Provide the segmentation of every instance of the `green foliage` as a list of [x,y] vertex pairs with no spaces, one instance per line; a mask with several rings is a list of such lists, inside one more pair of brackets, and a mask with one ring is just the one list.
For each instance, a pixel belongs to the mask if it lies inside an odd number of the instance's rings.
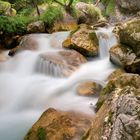
[[106,14],[109,15],[114,13],[115,5],[115,1],[114,0],[110,0],[106,8]]
[[104,16],[109,16],[110,14],[114,14],[114,13],[116,2],[115,0],[102,0],[100,1],[104,4],[105,8]]
[[26,32],[26,25],[32,20],[24,16],[18,16],[12,17],[4,16],[0,16],[0,31],[1,31],[5,34],[22,34]]
[[28,16],[33,12],[34,8],[30,7],[29,8],[25,8],[19,11],[19,14],[23,16]]
[[49,7],[46,11],[40,18],[43,22],[44,21],[45,24],[49,27],[51,27],[54,23],[54,22],[63,18],[63,12],[62,7],[58,6],[60,7],[56,6],[49,6]]

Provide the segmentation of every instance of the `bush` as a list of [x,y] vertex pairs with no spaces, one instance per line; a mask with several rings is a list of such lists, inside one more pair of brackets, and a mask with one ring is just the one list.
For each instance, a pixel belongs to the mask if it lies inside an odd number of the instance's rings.
[[49,8],[47,10],[40,18],[48,27],[51,27],[54,23],[55,21],[63,19],[63,13],[64,9],[63,11],[62,7],[58,6],[60,7],[56,6],[49,6]]
[[2,34],[22,34],[26,32],[26,25],[32,20],[28,18],[29,17],[21,16],[16,16],[12,17],[4,16],[0,16],[0,31],[4,33]]

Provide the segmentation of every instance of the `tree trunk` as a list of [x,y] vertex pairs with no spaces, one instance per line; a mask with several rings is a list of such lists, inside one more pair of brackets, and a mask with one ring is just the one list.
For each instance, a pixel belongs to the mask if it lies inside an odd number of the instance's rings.
[[32,0],[32,2],[34,6],[36,9],[38,16],[40,16],[40,12],[36,1],[34,0]]

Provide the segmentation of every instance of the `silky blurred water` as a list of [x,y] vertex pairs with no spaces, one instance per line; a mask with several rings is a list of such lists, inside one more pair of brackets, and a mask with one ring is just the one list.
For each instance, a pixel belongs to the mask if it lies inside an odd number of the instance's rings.
[[[50,34],[36,34],[32,35],[38,43],[39,49],[35,51],[29,50],[23,50],[19,52],[13,57],[8,57],[8,60],[4,62],[0,62],[0,140],[22,140],[29,129],[45,110],[51,107],[58,109],[65,110],[72,110],[91,115],[94,115],[94,106],[97,101],[97,97],[84,97],[76,95],[76,85],[81,82],[91,80],[95,81],[104,86],[106,82],[108,75],[116,68],[110,63],[109,58],[108,51],[110,47],[117,43],[116,37],[112,34],[112,28],[104,29],[106,28],[99,28],[97,32],[96,32],[99,40],[100,50],[100,55],[97,59],[93,59],[89,62],[85,64],[81,65],[81,67],[69,77],[57,77],[54,75],[61,75],[61,71],[57,67],[55,70],[55,74],[51,73],[51,75],[42,73],[38,73],[36,70],[36,66],[38,62],[39,56],[42,52],[57,51],[62,50],[62,43],[68,36],[69,32],[60,32],[49,35]],[[48,65],[41,71],[45,71],[45,69],[50,69],[51,72],[50,64],[46,64]],[[8,51],[3,53],[8,56]],[[43,63],[41,59],[40,63]]]

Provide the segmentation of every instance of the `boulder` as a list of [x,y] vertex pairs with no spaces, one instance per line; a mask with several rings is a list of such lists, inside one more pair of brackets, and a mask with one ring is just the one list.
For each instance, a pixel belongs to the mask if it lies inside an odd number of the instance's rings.
[[116,0],[117,4],[121,9],[126,11],[129,12],[136,13],[134,12],[140,11],[140,1],[138,0]]
[[37,50],[38,48],[38,42],[36,40],[36,36],[32,35],[27,35],[20,37],[19,41],[20,39],[19,43],[20,41],[19,45],[18,45],[14,48],[9,51],[9,55],[12,56],[19,51],[24,50]]
[[117,79],[110,81],[107,85],[103,90],[100,95],[99,102],[102,98],[102,102],[98,103],[99,110],[95,116],[92,127],[88,131],[83,138],[85,140],[135,140],[133,139],[138,140],[140,139],[140,115],[139,117],[140,111],[140,82],[140,76],[135,74],[126,74],[119,76]]
[[114,32],[116,32],[119,37],[120,41],[120,43],[130,46],[136,54],[138,56],[140,56],[140,20],[139,18],[136,18],[132,19],[117,26],[116,27],[114,30]]
[[75,7],[77,11],[77,16],[78,22],[79,24],[83,23],[88,24],[94,24],[100,22],[106,22],[106,20],[101,13],[100,9],[93,5],[94,4],[89,4],[82,2],[78,2]]
[[77,86],[77,93],[78,95],[87,96],[92,96],[96,94],[96,95],[100,92],[102,88],[101,85],[98,84],[94,82],[90,81],[89,82],[85,82],[81,83]]
[[88,62],[87,61],[84,56],[83,56],[79,53],[73,50],[61,50],[63,51],[50,52],[46,52],[40,55],[38,60],[37,63],[36,68],[38,72],[46,74],[51,75],[58,77],[69,76],[75,71],[79,68],[80,65],[86,63],[84,62]]
[[38,21],[30,23],[27,27],[27,32],[30,33],[41,33],[45,32],[45,26],[43,21]]
[[12,8],[10,3],[9,2],[1,1],[0,2],[0,15],[13,16],[17,15],[16,14],[16,10]]
[[39,120],[35,123],[26,136],[24,140],[80,140],[81,138],[91,125],[92,123],[91,118],[88,117],[77,113],[70,112],[58,111],[54,109],[51,108],[42,114],[42,115]]
[[63,47],[67,49],[73,49],[79,52],[85,56],[94,56],[98,55],[99,48],[98,43],[98,41],[95,31],[93,30],[88,26],[84,24],[82,25],[80,25],[76,30],[72,31],[70,36],[63,42]]
[[110,58],[113,63],[123,67],[127,72],[138,73],[140,73],[140,60],[131,48],[125,45],[118,44],[120,45],[117,45],[111,48],[109,52],[110,52]]

